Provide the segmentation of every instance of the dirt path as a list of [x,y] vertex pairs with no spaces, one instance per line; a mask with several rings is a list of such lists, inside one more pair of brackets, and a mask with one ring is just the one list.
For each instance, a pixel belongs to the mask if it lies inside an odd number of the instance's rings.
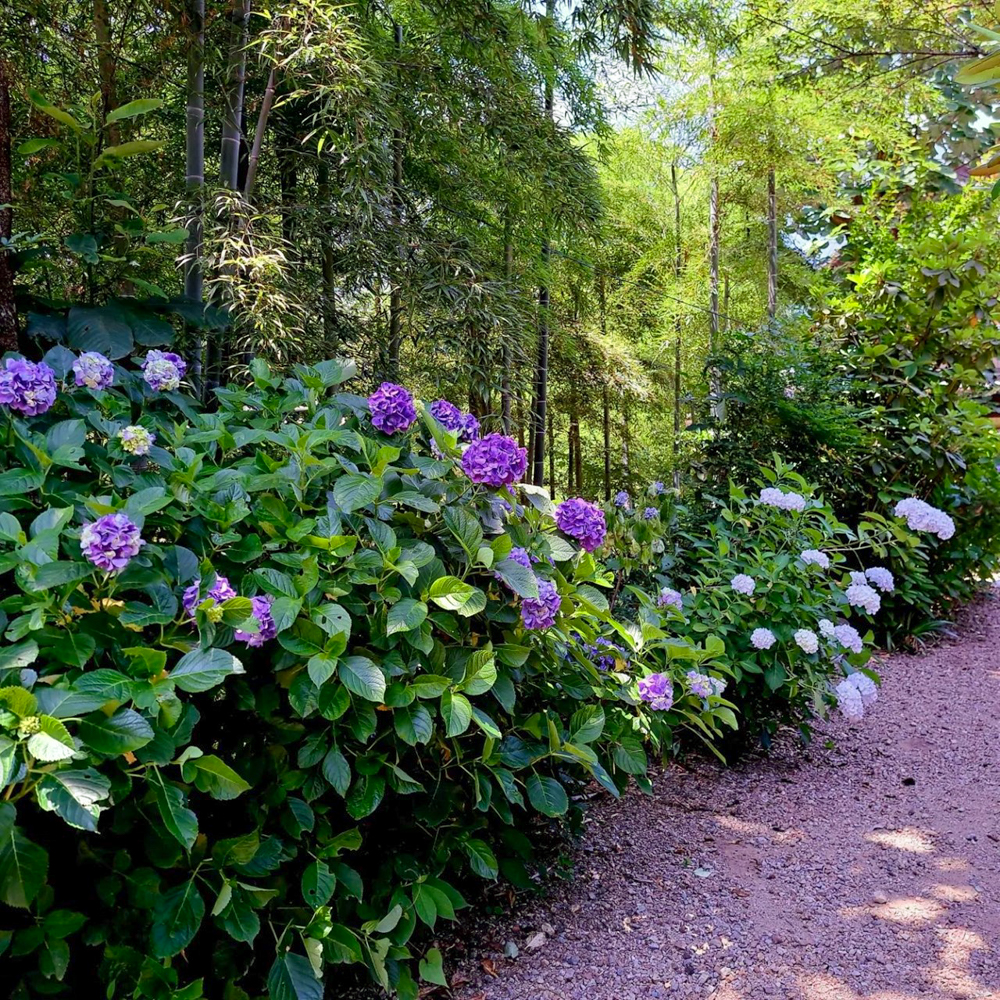
[[[919,656],[895,656],[884,666],[881,698],[861,723],[824,722],[810,751],[791,745],[729,771],[703,763],[688,771],[675,767],[660,777],[654,802],[637,794],[597,807],[577,858],[575,880],[499,930],[472,968],[473,982],[459,994],[468,1000],[669,1000],[680,998],[808,1000],[1000,1000],[1000,597],[992,595],[964,616],[960,639]],[[501,956],[508,940],[521,950],[513,962]]]

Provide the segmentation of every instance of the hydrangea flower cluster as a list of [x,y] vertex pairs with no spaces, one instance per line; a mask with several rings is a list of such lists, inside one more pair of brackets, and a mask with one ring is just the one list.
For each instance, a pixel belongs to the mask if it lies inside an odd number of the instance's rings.
[[751,634],[750,640],[753,647],[759,650],[766,650],[771,648],[776,642],[776,638],[770,629],[762,627],[757,627]]
[[122,511],[102,516],[95,521],[84,525],[80,537],[81,550],[85,558],[100,569],[110,573],[120,573],[145,543],[142,539],[139,527]]
[[515,483],[523,477],[527,468],[527,451],[512,438],[498,433],[491,433],[471,443],[464,452],[462,458],[462,467],[465,474],[471,481],[497,488]]
[[911,497],[898,502],[894,509],[894,516],[906,519],[909,529],[916,531],[926,531],[935,535],[942,540],[947,540],[954,536],[955,528],[954,521],[949,515],[920,499]]
[[750,576],[741,573],[734,576],[730,582],[732,589],[738,593],[748,596],[754,594],[756,583]]
[[835,628],[834,623],[827,619],[821,619],[818,624],[819,630],[821,635],[826,638],[831,639],[835,637]]
[[783,510],[800,512],[805,509],[806,501],[802,495],[791,491],[786,492],[774,487],[769,487],[762,490],[758,497],[759,503]]
[[618,508],[629,509],[631,505],[631,499],[629,493],[623,490],[617,493],[614,498],[614,505]]
[[638,685],[639,695],[642,700],[648,703],[653,710],[660,711],[668,711],[673,705],[673,688],[671,679],[665,673],[653,673],[639,680]]
[[606,637],[598,636],[592,644],[583,644],[582,649],[583,653],[599,670],[606,671],[615,667],[618,658],[625,655],[625,651]]
[[658,594],[656,601],[657,606],[661,608],[668,607],[683,608],[683,597],[681,593],[669,587],[663,587]]
[[643,512],[643,519],[648,520],[654,519],[658,516],[658,512],[657,508],[653,507],[646,507]]
[[588,552],[592,552],[603,543],[606,533],[606,521],[604,511],[596,505],[578,497],[568,499],[559,504],[556,510],[556,522],[561,531],[580,542],[581,546]]
[[412,395],[403,387],[390,382],[383,382],[377,390],[368,397],[372,425],[381,432],[391,435],[406,431],[417,421],[417,414]]
[[813,654],[817,652],[819,647],[819,640],[815,632],[809,629],[799,629],[794,634],[793,638],[797,645],[807,654]]
[[177,389],[187,370],[187,364],[177,353],[155,350],[150,350],[141,364],[144,379],[153,391],[171,391]]
[[867,613],[874,615],[879,611],[881,606],[881,599],[878,593],[866,583],[863,584],[851,584],[846,591],[847,600],[851,606],[864,608]]
[[[510,551],[507,558],[529,570],[532,568],[532,558],[526,549],[515,546]],[[499,572],[494,574],[496,579],[506,586],[508,585]]]
[[666,491],[665,484],[661,481],[656,481],[649,485],[649,492],[654,495],[663,495]]
[[863,571],[850,571],[849,574],[851,585],[861,585],[863,586],[868,584],[868,579]]
[[726,689],[726,682],[691,669],[686,675],[691,693],[702,698],[707,698],[714,695],[720,697]]
[[119,431],[118,436],[123,450],[136,456],[142,456],[147,455],[156,439],[156,435],[145,428],[137,425],[129,425]]
[[834,687],[834,692],[839,710],[849,721],[858,721],[863,718],[864,708],[862,696],[856,686],[851,683],[849,679],[845,679]]
[[539,595],[538,599],[526,598],[521,601],[521,614],[524,625],[527,629],[537,630],[550,628],[554,623],[561,604],[561,598],[554,583],[548,579],[538,578],[538,587]]
[[884,593],[891,593],[894,589],[894,577],[889,569],[882,567],[872,567],[865,570],[865,576],[872,584]]
[[186,614],[194,619],[197,606],[205,600],[211,597],[219,604],[238,595],[226,577],[218,574],[212,586],[205,595],[201,597],[201,580],[197,581],[185,589],[182,596],[182,605]]
[[465,414],[456,406],[446,399],[440,399],[431,403],[428,407],[428,411],[446,430],[458,434],[458,441],[467,443],[477,439],[479,435],[479,422],[475,416],[470,413]]
[[874,681],[864,673],[858,671],[849,675],[847,679],[860,693],[865,708],[869,707],[877,701],[878,697],[878,688]]
[[820,550],[810,549],[805,549],[800,554],[801,561],[807,565],[815,565],[823,569],[828,569],[830,565],[830,561],[829,556]]
[[76,386],[81,387],[85,386],[94,390],[105,390],[110,387],[113,381],[114,371],[112,362],[99,352],[84,352],[74,360],[72,367]]
[[275,638],[277,631],[271,611],[272,599],[266,596],[256,596],[251,598],[252,608],[252,616],[258,624],[259,632],[252,633],[237,629],[234,633],[234,638],[239,641],[244,642],[251,647],[261,647],[265,641]]
[[834,627],[833,632],[833,636],[841,645],[855,653],[861,653],[863,648],[863,642],[861,637],[855,628],[847,624],[841,624]]
[[45,413],[55,402],[57,392],[55,374],[52,368],[43,362],[34,363],[20,357],[6,359],[4,370],[0,370],[0,405],[29,417]]

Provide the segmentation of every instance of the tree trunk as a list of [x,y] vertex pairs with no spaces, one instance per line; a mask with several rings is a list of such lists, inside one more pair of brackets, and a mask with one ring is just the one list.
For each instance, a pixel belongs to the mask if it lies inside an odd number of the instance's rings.
[[774,167],[768,170],[768,297],[767,308],[769,321],[773,322],[776,316],[777,298],[778,256],[776,180]]
[[[392,147],[393,165],[392,202],[397,244],[397,270],[392,279],[390,295],[389,330],[389,362],[390,376],[395,379],[399,377],[399,371],[402,330],[402,290],[401,285],[403,264],[405,255],[403,244],[402,221],[403,161],[404,142],[402,128],[395,128],[393,134]],[[394,40],[397,61],[401,60],[403,34],[401,25],[397,23],[394,27]],[[401,114],[402,101],[397,100],[397,112]]]
[[573,425],[571,421],[567,429],[567,493],[571,495],[574,491],[574,442]]
[[574,479],[577,492],[582,494],[583,488],[583,475],[581,435],[579,414],[574,411],[573,420],[574,458]]
[[[673,455],[674,462],[673,479],[674,489],[680,489],[679,449],[681,433],[681,401],[682,365],[682,319],[680,313],[676,314],[674,325],[675,338],[674,349],[673,396],[674,410],[673,430],[674,428]],[[674,161],[671,165],[671,183],[674,202],[674,220],[675,238],[673,272],[676,283],[679,289],[683,270],[683,256],[681,230],[681,204],[678,185],[676,164]]]
[[283,239],[287,245],[286,252],[291,262],[299,256],[295,245],[295,208],[298,198],[298,150],[289,147],[287,140],[294,136],[283,136],[278,152],[281,205],[281,222]]
[[[94,0],[94,24],[97,46],[101,91],[102,113],[102,122],[118,106],[115,80],[116,68],[112,45],[110,22],[106,0]],[[106,129],[108,145],[118,145],[120,141],[120,130],[117,123],[113,123]]]
[[[336,356],[337,346],[334,248],[328,232],[324,227],[321,237],[322,247],[322,308],[325,349],[330,356]],[[318,164],[318,193],[321,213],[327,217],[330,199],[329,164],[321,158]]]
[[554,436],[554,426],[553,415],[550,409],[548,413],[548,446],[550,493],[552,499],[555,499],[555,459]]
[[[610,500],[611,486],[611,457],[610,453],[611,445],[609,396],[607,382],[607,375],[604,376],[602,388],[603,457],[604,461],[603,475],[604,497],[605,501]],[[599,293],[600,325],[602,338],[606,337],[606,291],[605,276],[603,270],[599,273]]]
[[525,427],[523,411],[523,402],[521,394],[519,392],[516,398],[516,419],[518,443],[520,447],[525,447]]
[[272,65],[268,78],[259,112],[252,145],[249,155],[243,194],[245,202],[251,201],[255,185],[263,139],[267,129],[276,91],[276,66]]
[[[188,235],[183,269],[184,295],[188,303],[203,307],[203,276],[201,266],[203,227],[204,153],[204,0],[188,0],[187,93],[186,132],[186,188],[189,200]],[[203,396],[204,328],[199,324],[194,331],[194,355],[192,361],[192,375],[196,393]]]
[[[510,331],[501,327],[502,333],[501,409],[503,433],[509,435],[511,430],[511,366]],[[506,295],[510,295],[513,272],[513,255],[512,222],[510,208],[506,207],[504,219],[504,274]]]
[[[0,59],[0,206],[9,206],[0,208],[0,240],[9,240],[12,234],[13,212],[12,175],[11,148],[11,137],[12,123],[10,97],[11,81],[11,71],[9,66]],[[18,322],[14,292],[12,254],[0,246],[0,353],[18,350]]]
[[[245,82],[250,0],[234,0],[230,14],[231,32],[227,70],[221,150],[221,181],[224,186],[233,191],[238,190],[239,160],[243,119],[243,102]],[[245,187],[250,187],[249,178]]]
[[[710,244],[709,250],[710,280],[709,349],[710,355],[714,355],[718,348],[719,318],[719,287],[720,243],[719,198],[719,182],[717,173],[713,167],[710,190],[709,214]],[[721,385],[718,368],[713,365],[710,371],[710,391],[712,415],[718,422],[722,421]],[[715,64],[716,54],[713,47],[710,80],[710,140],[714,146],[717,139],[717,129],[715,121]]]

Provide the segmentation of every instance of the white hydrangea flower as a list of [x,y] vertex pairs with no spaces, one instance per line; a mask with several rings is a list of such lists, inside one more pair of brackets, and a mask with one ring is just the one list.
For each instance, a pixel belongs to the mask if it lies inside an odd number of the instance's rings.
[[878,698],[878,691],[877,686],[873,680],[865,674],[859,671],[851,674],[846,680],[855,687],[859,693],[862,699],[863,705],[866,708],[875,703]]
[[898,502],[894,509],[894,516],[906,519],[909,529],[916,531],[924,531],[934,534],[941,540],[947,540],[954,536],[955,528],[954,522],[949,515],[918,498],[910,497]]
[[851,626],[846,624],[834,626],[833,635],[841,645],[855,653],[861,653],[863,648],[863,641],[857,630]]
[[864,712],[864,705],[862,697],[859,691],[849,679],[845,679],[835,687],[834,692],[838,703],[838,707],[845,717],[852,721],[857,721],[863,718]]
[[709,681],[712,689],[712,694],[718,697],[721,697],[727,686],[727,682],[720,678],[709,677]]
[[800,554],[800,558],[802,562],[808,565],[815,565],[823,569],[828,569],[830,565],[830,561],[829,556],[820,550],[810,549],[805,549]]
[[891,593],[894,589],[894,578],[892,573],[887,568],[881,567],[872,567],[865,570],[865,577],[880,590],[886,593]]
[[756,649],[765,650],[771,648],[776,641],[776,638],[771,630],[766,628],[756,628],[751,635],[751,643]]
[[748,596],[753,594],[756,586],[755,581],[750,576],[741,573],[734,576],[730,582],[732,589],[738,593],[743,594]]
[[819,630],[821,635],[829,639],[835,637],[835,626],[829,619],[821,619],[818,624]]
[[846,591],[847,600],[851,606],[864,608],[868,613],[874,615],[879,611],[881,604],[880,596],[874,589],[866,584],[852,584]]
[[786,492],[774,487],[769,487],[762,490],[757,500],[762,504],[784,510],[800,512],[805,509],[806,501],[802,495],[790,491]]
[[851,585],[867,585],[868,580],[864,572],[860,571],[850,571],[850,577]]
[[808,654],[817,653],[819,646],[819,641],[817,635],[812,630],[806,629],[799,629],[794,634],[794,639],[796,643],[802,650]]

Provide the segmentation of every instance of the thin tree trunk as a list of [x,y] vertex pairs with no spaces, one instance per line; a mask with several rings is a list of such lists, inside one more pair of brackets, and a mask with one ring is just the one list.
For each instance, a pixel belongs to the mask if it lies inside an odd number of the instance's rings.
[[[0,60],[0,206],[9,206],[0,208],[0,239],[9,240],[12,234],[13,212],[12,176],[11,145],[12,120],[10,99],[11,73],[9,65]],[[14,292],[13,269],[10,252],[0,246],[0,353],[18,350],[18,322]]]
[[[509,435],[511,428],[511,364],[510,331],[501,327],[502,334],[501,411],[503,433]],[[513,272],[513,249],[511,212],[509,206],[505,209],[504,222],[504,274],[506,294],[510,295]]]
[[520,447],[525,447],[525,427],[523,411],[523,402],[521,394],[519,392],[516,398],[516,416],[517,434],[518,442]]
[[549,470],[550,492],[552,499],[555,499],[555,459],[554,436],[554,426],[553,415],[550,409],[548,413],[548,446]]
[[267,129],[276,91],[276,66],[272,65],[259,111],[252,146],[249,155],[243,195],[246,202],[251,201],[254,190],[264,135]]
[[[602,388],[603,453],[604,465],[603,473],[604,499],[609,501],[611,490],[611,443],[609,393],[607,383],[607,376],[604,377]],[[606,323],[606,293],[605,276],[603,270],[599,273],[599,291],[600,325],[602,338],[606,337],[607,332]]]
[[[324,227],[321,237],[322,247],[322,308],[325,348],[331,356],[335,356],[337,348],[334,248],[328,232]],[[329,164],[321,158],[318,164],[318,190],[320,210],[324,218],[328,215],[330,198]]]
[[721,324],[723,332],[728,332],[730,328],[730,278],[727,271],[723,276],[723,300],[722,309]]
[[[394,222],[397,244],[397,271],[393,278],[390,294],[389,337],[389,365],[391,377],[398,379],[402,333],[401,329],[402,317],[402,292],[401,283],[404,254],[402,232],[403,146],[403,133],[401,128],[396,128],[393,133],[392,151],[393,159],[393,173],[392,196]],[[394,27],[394,38],[397,62],[401,58],[403,35],[401,25],[397,23]],[[401,111],[402,101],[397,101],[397,112]]]
[[286,142],[281,141],[278,154],[282,221],[282,235],[287,245],[286,250],[289,259],[293,260],[298,256],[295,244],[295,208],[298,198],[297,192],[298,188],[297,149],[289,148]]
[[[98,56],[98,63],[101,85],[102,120],[106,120],[107,116],[117,107],[115,76],[116,67],[112,47],[110,23],[106,0],[94,0],[94,25]],[[116,145],[120,144],[120,130],[117,123],[112,123],[107,129],[108,145]]]
[[573,422],[574,454],[574,479],[577,492],[582,493],[583,485],[582,448],[579,413],[574,411]]
[[[189,202],[188,234],[183,272],[185,300],[199,307],[203,307],[203,276],[201,266],[203,227],[204,153],[204,0],[188,0],[187,95],[186,130],[186,186]],[[203,326],[199,323],[194,332],[194,355],[192,363],[192,374],[196,393],[203,395],[203,373],[205,342]]]
[[[674,412],[674,424],[673,456],[674,462],[673,479],[674,489],[680,489],[680,479],[679,456],[681,432],[682,339],[682,316],[677,312],[674,324],[675,339],[674,348],[673,396]],[[679,289],[683,271],[683,256],[681,230],[681,203],[677,175],[676,162],[671,162],[671,183],[674,202],[674,219],[675,239],[673,271],[676,284]]]
[[571,495],[574,491],[574,442],[573,425],[571,421],[567,429],[567,493]]
[[[709,217],[710,239],[709,255],[710,275],[710,284],[709,347],[710,355],[714,355],[718,348],[719,318],[719,279],[720,245],[719,194],[719,182],[717,174],[713,168],[710,190]],[[721,386],[718,369],[713,365],[710,374],[710,390],[712,415],[718,422],[722,421]],[[711,141],[714,145],[717,139],[717,130],[715,122],[715,62],[716,54],[713,47],[712,58],[712,68],[710,76],[710,91]]]
[[[238,190],[239,159],[242,131],[249,15],[250,11],[250,0],[234,0],[230,14],[231,36],[228,60],[221,148],[221,181],[224,186],[233,191]],[[248,177],[246,188],[251,187]]]
[[773,322],[776,316],[777,300],[778,254],[777,221],[777,203],[775,170],[772,166],[768,172],[768,299],[767,308],[769,321]]

